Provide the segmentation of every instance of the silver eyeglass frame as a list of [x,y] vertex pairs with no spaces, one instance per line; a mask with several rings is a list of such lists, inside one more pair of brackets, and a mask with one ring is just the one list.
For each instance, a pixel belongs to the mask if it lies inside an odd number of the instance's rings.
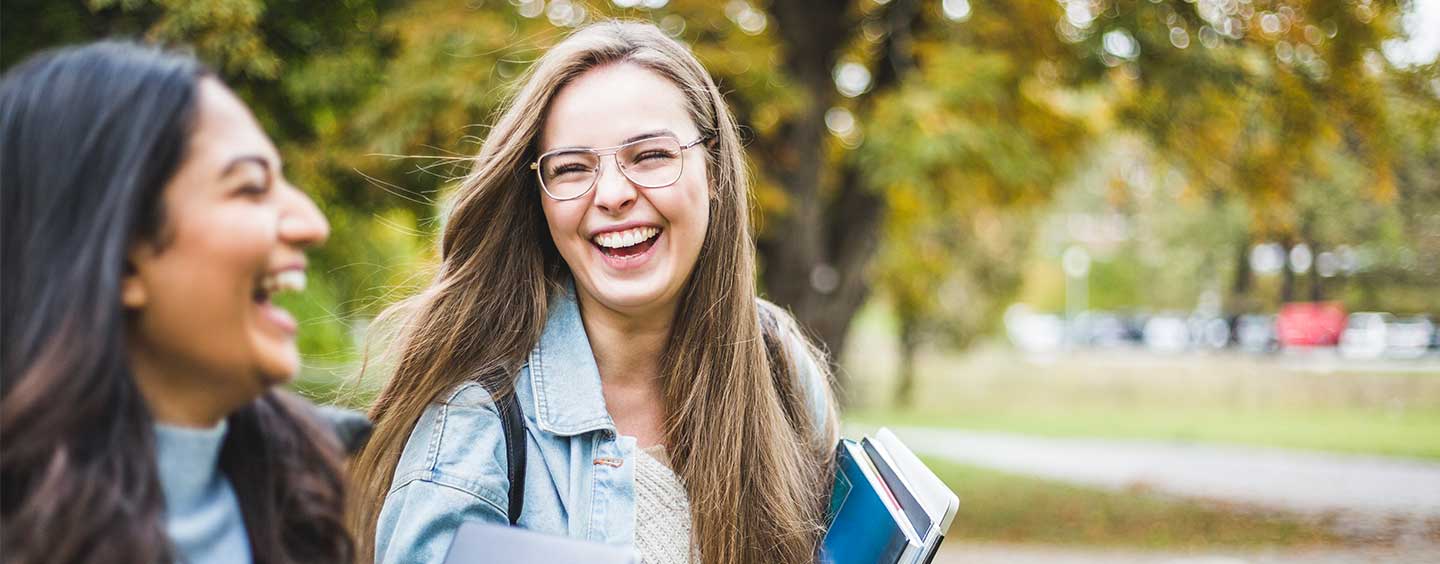
[[[675,138],[669,135],[657,135],[610,147],[592,148],[564,148],[548,151],[529,164],[529,168],[535,172],[537,181],[545,195],[555,201],[568,201],[581,198],[593,191],[603,170],[603,158],[609,156],[614,156],[615,166],[627,180],[643,188],[654,189],[667,187],[673,185],[684,175],[684,159],[680,158],[680,169],[675,179],[663,184],[648,185],[635,180],[625,171],[625,167],[619,163],[617,153],[627,147],[665,137]],[[588,152],[596,156],[597,168],[589,186],[577,195],[566,198],[560,198],[551,193],[546,185],[539,165],[546,158],[552,155],[573,152]],[[679,145],[679,151],[683,155],[684,151],[706,142],[711,136],[703,135],[694,141]]]

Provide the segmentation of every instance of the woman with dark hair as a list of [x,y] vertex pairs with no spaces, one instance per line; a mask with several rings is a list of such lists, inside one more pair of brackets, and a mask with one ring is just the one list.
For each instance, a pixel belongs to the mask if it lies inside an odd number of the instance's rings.
[[274,293],[304,288],[304,248],[324,241],[329,226],[311,200],[283,178],[277,151],[243,103],[195,59],[133,44],[107,42],[49,52],[18,65],[0,83],[0,207],[3,211],[0,301],[0,340],[5,346],[0,394],[0,537],[5,562],[349,562],[354,548],[342,525],[343,497],[339,447],[302,401],[272,390],[298,371],[294,318],[270,301]]

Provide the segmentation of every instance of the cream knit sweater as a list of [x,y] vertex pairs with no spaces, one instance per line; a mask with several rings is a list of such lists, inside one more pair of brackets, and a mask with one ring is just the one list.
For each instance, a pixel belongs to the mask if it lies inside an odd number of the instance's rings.
[[635,507],[635,547],[644,564],[672,564],[700,562],[691,538],[692,527],[687,494],[677,475],[670,469],[668,456],[661,444],[639,451],[634,477]]

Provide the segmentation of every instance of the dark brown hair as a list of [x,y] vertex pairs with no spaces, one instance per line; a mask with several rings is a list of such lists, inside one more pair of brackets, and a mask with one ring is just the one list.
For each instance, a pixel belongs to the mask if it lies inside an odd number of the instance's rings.
[[[129,324],[119,297],[127,250],[133,242],[162,234],[161,193],[182,160],[197,115],[197,82],[210,74],[192,58],[130,43],[104,42],[46,52],[16,66],[0,83],[0,208],[4,212],[0,243],[0,310],[0,342],[5,347],[0,382],[0,540],[6,562],[166,562],[175,558],[164,525],[164,500],[158,476],[152,417],[129,368],[125,343]],[[256,563],[349,562],[354,548],[342,525],[343,496],[338,444],[306,416],[301,400],[270,391],[231,415],[219,462],[236,492]]]

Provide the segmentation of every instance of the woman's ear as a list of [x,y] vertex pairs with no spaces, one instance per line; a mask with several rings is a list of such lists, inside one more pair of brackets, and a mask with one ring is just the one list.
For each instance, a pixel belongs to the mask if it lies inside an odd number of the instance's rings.
[[148,291],[137,265],[144,263],[153,252],[147,244],[138,243],[132,247],[128,255],[125,264],[121,282],[121,296],[123,308],[134,310],[143,309],[148,301]]

